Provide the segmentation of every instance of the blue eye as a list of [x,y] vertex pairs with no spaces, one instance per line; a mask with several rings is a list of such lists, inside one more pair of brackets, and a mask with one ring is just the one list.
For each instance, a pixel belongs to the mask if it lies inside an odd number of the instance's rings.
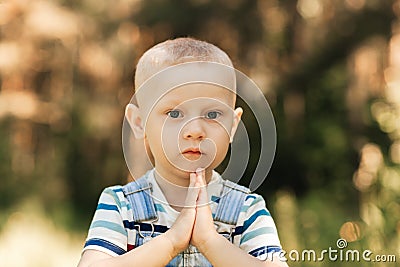
[[172,110],[168,112],[167,111],[167,115],[172,118],[177,118],[182,117],[182,113],[178,110]]
[[214,119],[218,118],[221,114],[220,112],[216,111],[211,111],[206,113],[205,118],[210,119]]

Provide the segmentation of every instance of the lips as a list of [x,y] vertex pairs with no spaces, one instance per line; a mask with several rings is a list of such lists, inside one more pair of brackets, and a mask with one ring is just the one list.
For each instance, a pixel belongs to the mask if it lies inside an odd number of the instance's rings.
[[182,154],[191,155],[201,155],[202,153],[199,148],[187,148],[189,149],[185,149],[182,153]]
[[183,155],[188,156],[201,156],[201,154],[203,154],[200,150],[199,148],[195,147],[190,147],[192,148],[185,149],[182,153]]

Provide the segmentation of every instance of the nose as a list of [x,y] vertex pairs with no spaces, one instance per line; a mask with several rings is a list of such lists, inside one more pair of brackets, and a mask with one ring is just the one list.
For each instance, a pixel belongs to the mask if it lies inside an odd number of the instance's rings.
[[197,140],[197,139],[201,140],[205,138],[205,132],[202,126],[201,121],[200,119],[193,119],[186,124],[182,130],[184,139],[193,139]]

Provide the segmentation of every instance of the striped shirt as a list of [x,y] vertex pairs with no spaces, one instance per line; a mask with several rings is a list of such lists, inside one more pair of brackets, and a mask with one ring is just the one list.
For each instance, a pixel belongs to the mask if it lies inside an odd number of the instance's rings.
[[[135,248],[135,242],[138,231],[134,226],[131,204],[125,197],[121,186],[113,186],[107,188],[101,193],[97,208],[92,221],[83,251],[90,249],[98,250],[113,256],[121,255]],[[264,199],[260,195],[252,193],[247,195],[240,212],[236,229],[240,228],[242,234],[233,236],[233,243],[246,252],[253,256],[263,260],[270,258],[271,254],[280,251],[281,247],[275,224],[269,212],[266,207]],[[179,212],[172,208],[168,203],[154,177],[154,173],[152,171],[147,179],[153,186],[152,194],[156,211],[158,216],[155,226],[156,231],[164,232],[171,227],[179,215]],[[223,179],[217,172],[213,172],[212,178],[207,187],[208,195],[210,199],[210,207],[213,214],[214,214],[220,198],[223,185]],[[232,225],[230,225],[218,222],[215,229],[219,232],[230,232]]]

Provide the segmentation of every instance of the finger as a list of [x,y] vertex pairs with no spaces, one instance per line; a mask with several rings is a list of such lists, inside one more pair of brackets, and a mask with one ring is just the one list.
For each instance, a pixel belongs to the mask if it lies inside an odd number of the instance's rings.
[[195,207],[198,197],[200,189],[200,183],[197,181],[195,173],[190,173],[190,182],[187,192],[185,203],[185,207]]
[[196,177],[198,180],[198,181],[202,183],[202,186],[205,186],[206,185],[205,176],[205,169],[203,168],[197,168],[196,171]]
[[189,187],[194,187],[196,182],[196,174],[194,173],[190,173],[190,180]]
[[199,196],[196,204],[202,206],[208,203],[208,198],[207,187],[205,181],[205,170],[203,169],[197,169],[196,172],[196,180],[198,184],[199,182],[200,187],[199,192]]
[[199,194],[197,201],[197,205],[199,206],[203,206],[208,204],[209,203],[207,190],[206,189],[205,187],[200,187]]

